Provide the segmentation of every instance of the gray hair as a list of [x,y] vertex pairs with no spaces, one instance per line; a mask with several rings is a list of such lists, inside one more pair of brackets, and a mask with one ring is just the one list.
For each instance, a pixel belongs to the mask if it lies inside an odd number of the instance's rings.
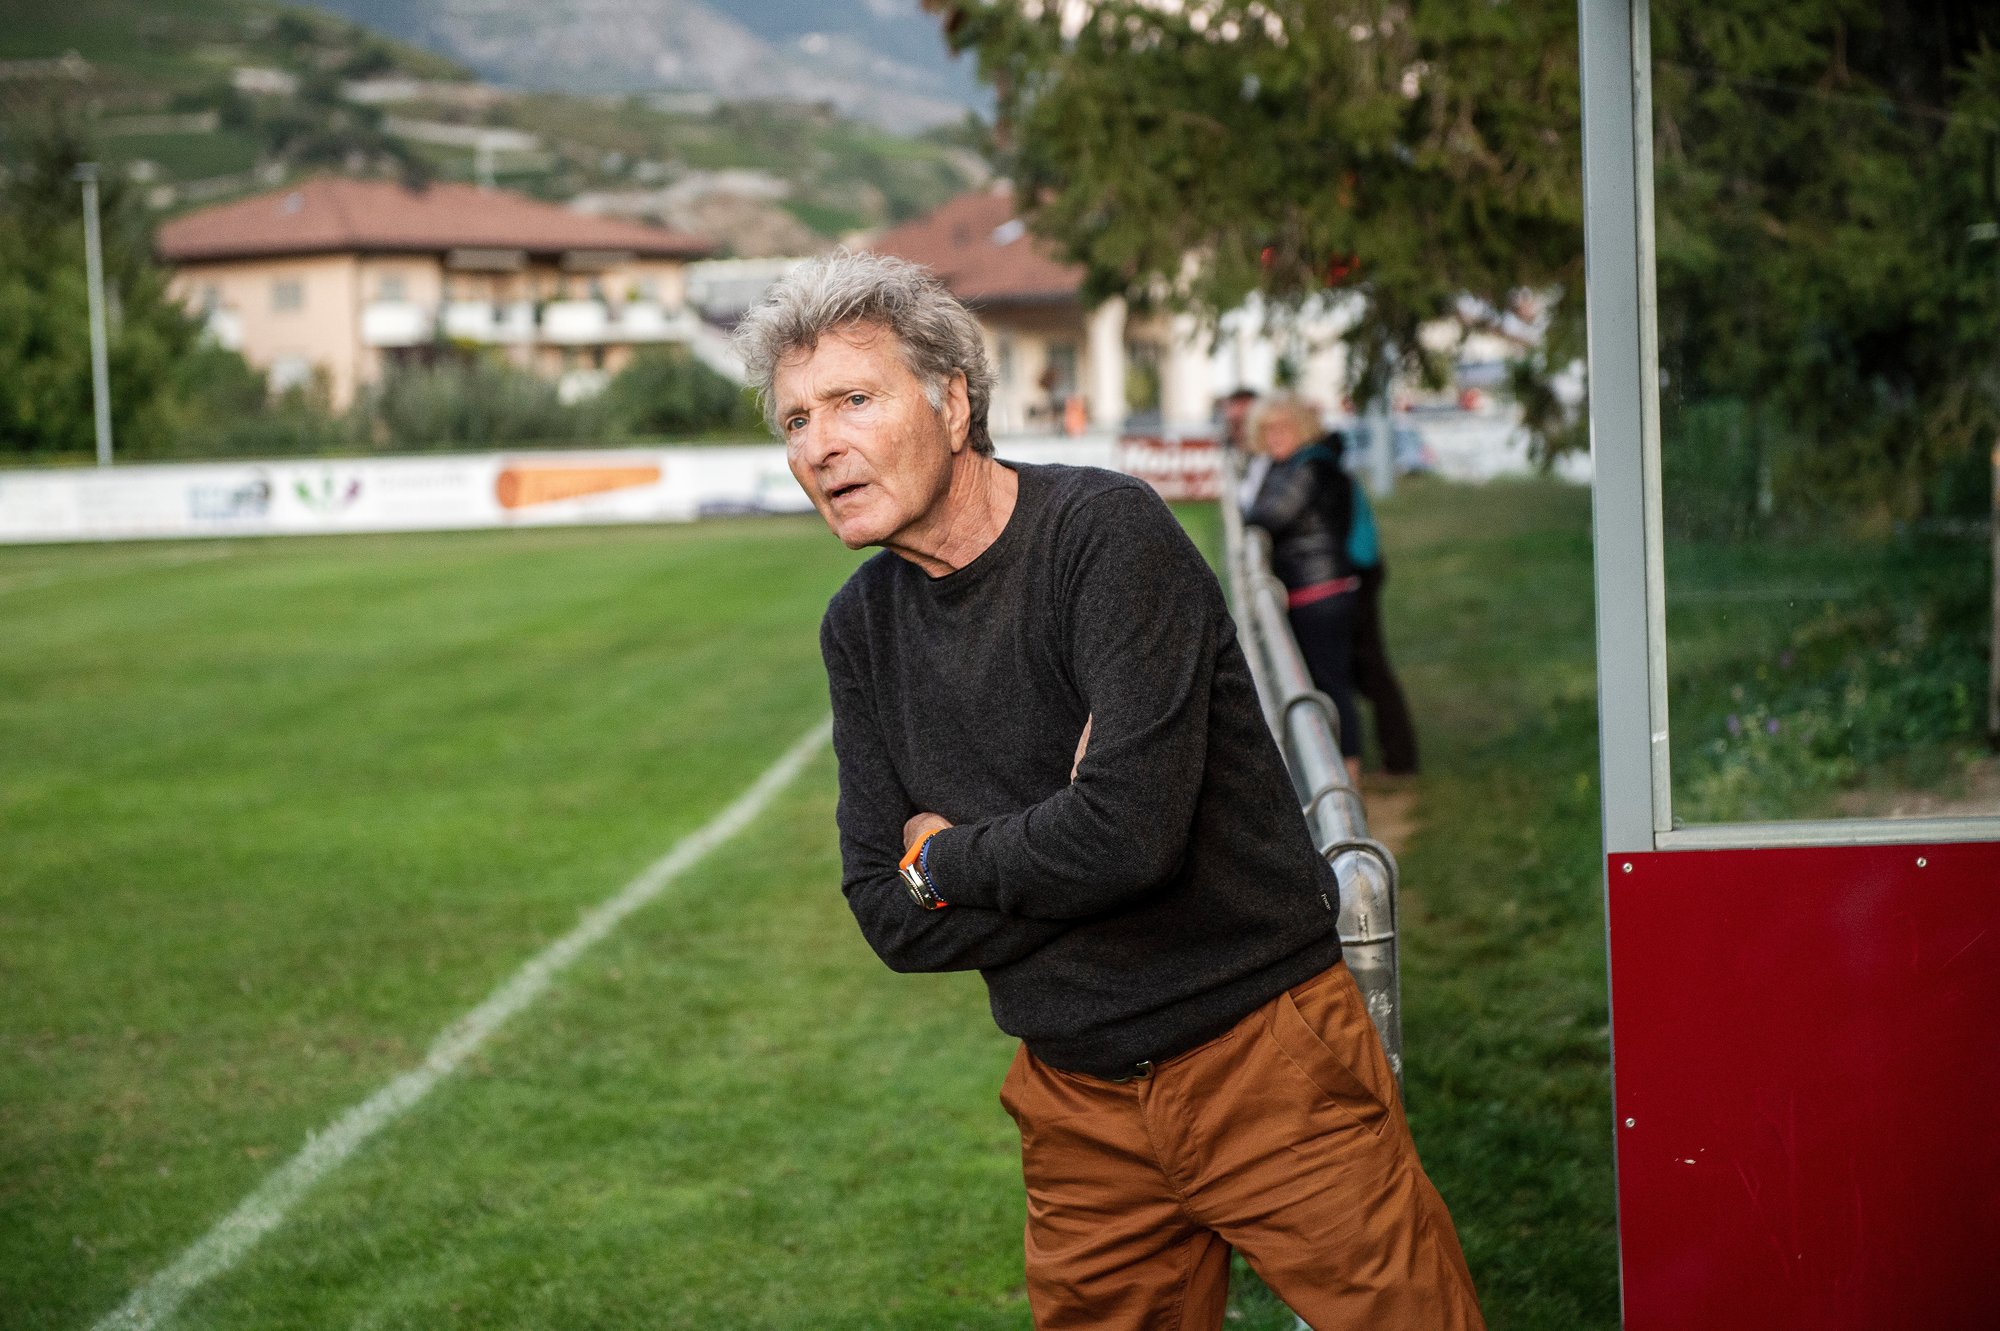
[[1318,409],[1309,402],[1290,393],[1279,393],[1265,399],[1254,409],[1246,424],[1245,435],[1246,451],[1256,454],[1266,454],[1265,438],[1269,426],[1279,420],[1290,420],[1299,431],[1302,444],[1310,443],[1322,433],[1324,426]]
[[942,411],[951,375],[964,373],[970,408],[968,443],[975,453],[990,455],[994,451],[988,423],[993,378],[978,323],[926,268],[888,255],[842,251],[807,261],[773,286],[738,326],[731,341],[758,393],[767,424],[779,434],[772,386],[780,362],[793,355],[812,352],[821,337],[838,328],[858,324],[877,326],[895,335],[906,367],[924,384],[925,396],[933,410]]

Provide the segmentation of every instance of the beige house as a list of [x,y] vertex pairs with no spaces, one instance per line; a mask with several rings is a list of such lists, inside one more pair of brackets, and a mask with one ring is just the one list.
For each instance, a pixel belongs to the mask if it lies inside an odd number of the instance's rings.
[[159,228],[158,255],[173,268],[172,290],[190,309],[203,314],[213,335],[267,374],[275,390],[320,381],[337,408],[398,363],[425,363],[456,348],[492,348],[523,368],[561,380],[567,393],[585,394],[624,365],[638,346],[681,341],[704,351],[714,336],[684,306],[684,265],[714,248],[703,240],[635,222],[591,217],[509,192],[448,183],[415,190],[389,181],[322,178],[274,192],[185,214]]
[[995,434],[1119,430],[1130,412],[1161,416],[1169,425],[1205,422],[1212,408],[1213,382],[1208,345],[1191,320],[1129,319],[1121,298],[1087,306],[1081,294],[1083,269],[1056,258],[1045,243],[1031,236],[1016,213],[1012,191],[1005,184],[957,196],[923,218],[884,233],[868,248],[927,266],[979,317],[996,377],[990,419]]

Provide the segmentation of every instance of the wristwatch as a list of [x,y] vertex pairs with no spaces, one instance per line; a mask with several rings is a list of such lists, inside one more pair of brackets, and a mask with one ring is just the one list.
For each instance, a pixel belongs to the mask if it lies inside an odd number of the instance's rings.
[[899,865],[899,872],[916,904],[927,910],[943,909],[948,904],[938,893],[928,877],[926,861],[926,853],[929,840],[939,829],[933,829],[924,833],[905,853]]

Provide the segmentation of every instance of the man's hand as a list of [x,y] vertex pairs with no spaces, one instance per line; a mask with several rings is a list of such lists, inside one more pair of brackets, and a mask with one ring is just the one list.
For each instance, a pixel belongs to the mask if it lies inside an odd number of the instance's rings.
[[1085,755],[1090,737],[1094,716],[1087,716],[1086,722],[1076,748],[1069,779],[1074,783],[1081,763]]
[[903,843],[905,851],[927,832],[943,830],[954,825],[936,813],[920,812],[907,820],[903,832]]

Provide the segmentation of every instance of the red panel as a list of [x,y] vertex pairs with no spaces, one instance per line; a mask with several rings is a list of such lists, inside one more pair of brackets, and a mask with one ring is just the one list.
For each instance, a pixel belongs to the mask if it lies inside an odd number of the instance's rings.
[[1626,1325],[1631,1331],[1934,1328],[2000,1328],[2000,954],[2000,843],[1959,845],[1662,853],[1610,857],[1609,909],[1620,1222]]

